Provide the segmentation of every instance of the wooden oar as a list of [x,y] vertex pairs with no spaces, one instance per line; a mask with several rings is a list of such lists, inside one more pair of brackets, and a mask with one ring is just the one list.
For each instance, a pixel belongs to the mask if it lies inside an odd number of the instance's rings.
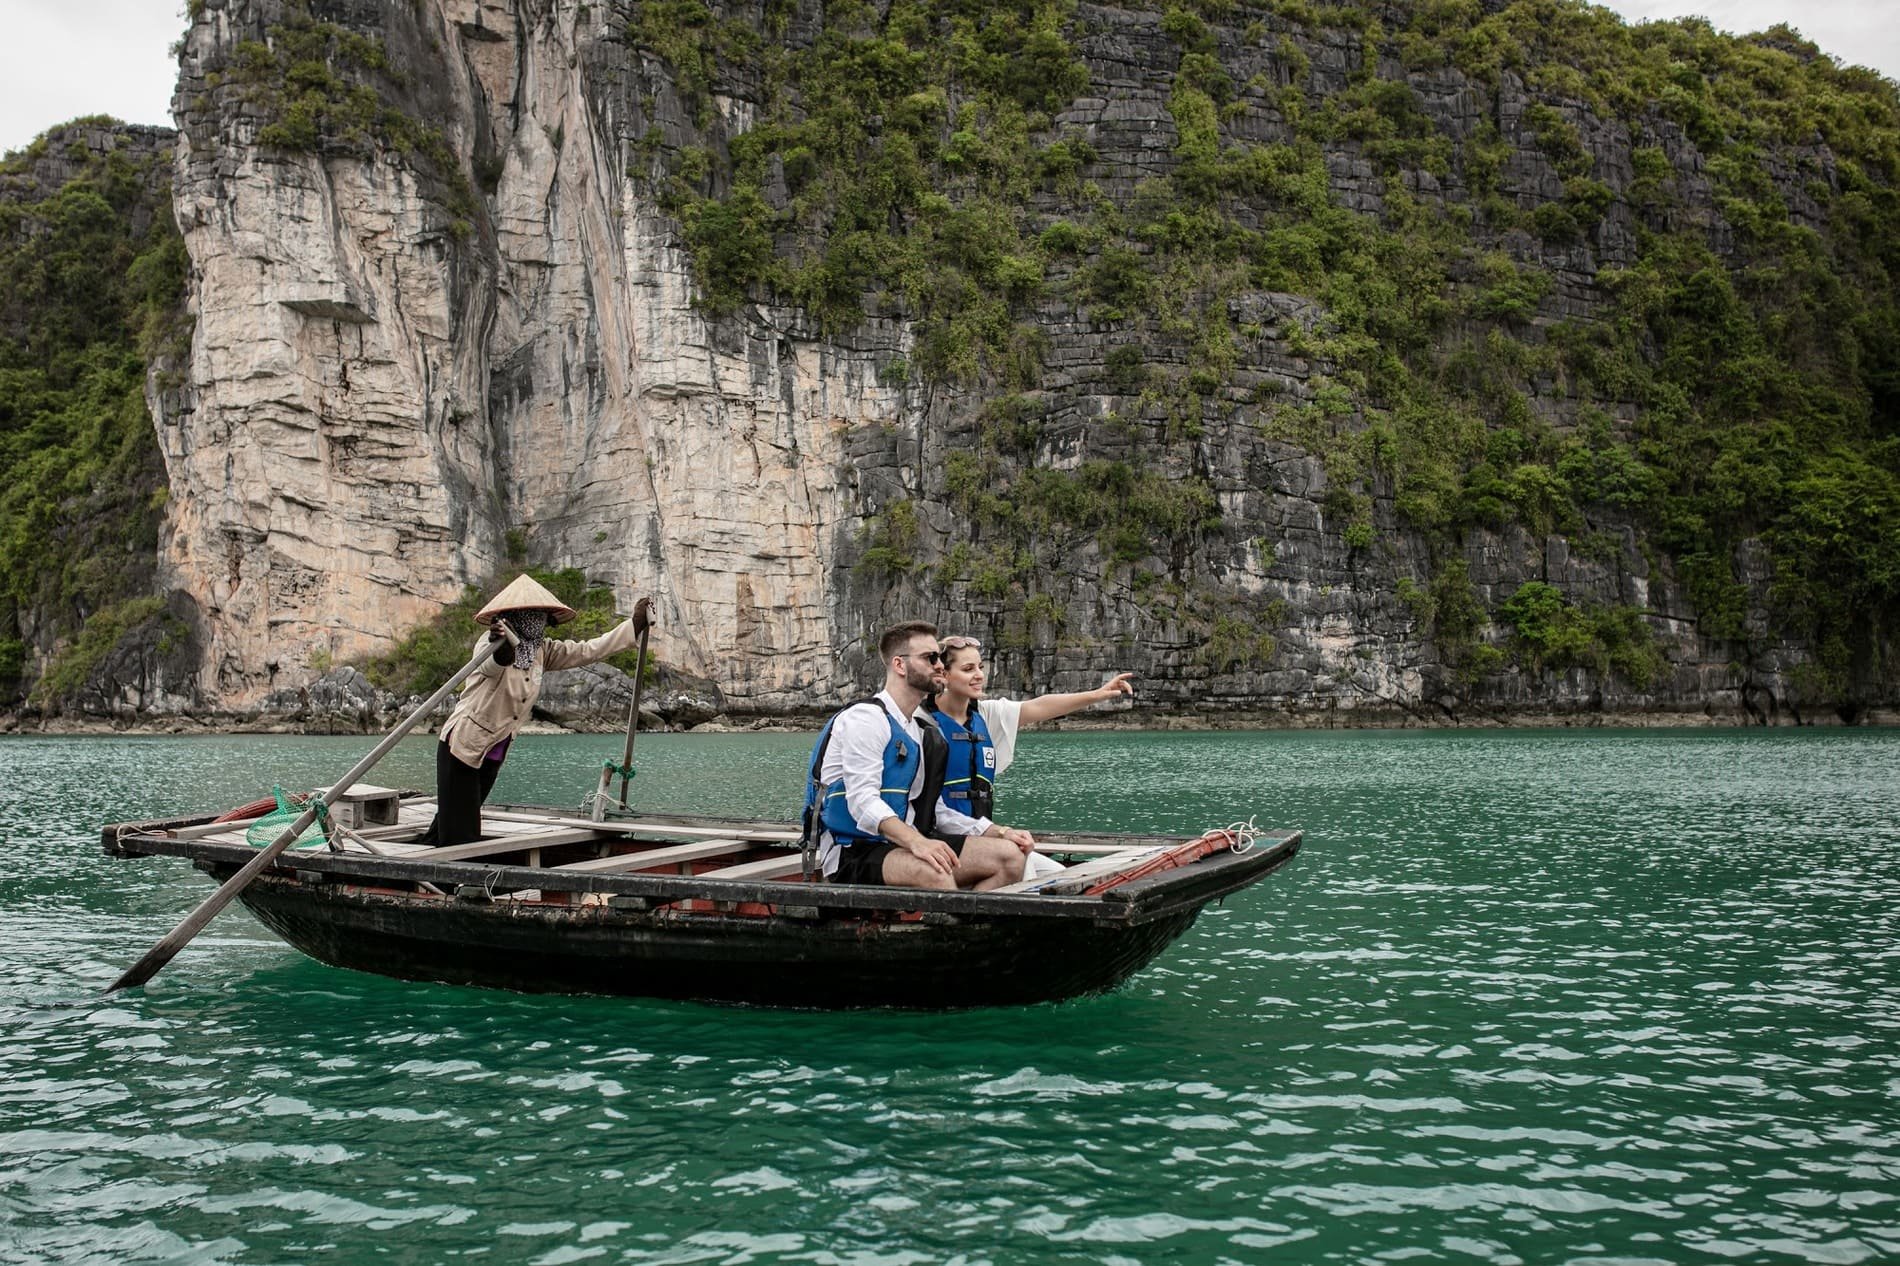
[[640,630],[634,687],[621,766],[620,808],[627,809],[631,777],[631,759],[639,718],[639,709],[644,679],[644,671],[647,660],[648,640],[651,626],[650,622]]
[[[315,819],[375,766],[418,722],[431,713],[451,692],[492,657],[501,643],[488,639],[470,661],[386,736],[380,744],[338,780],[320,800],[312,800],[298,818],[224,883],[106,990],[107,994],[143,984],[158,972],[252,881],[294,842]],[[503,620],[495,623],[511,644],[519,640]]]

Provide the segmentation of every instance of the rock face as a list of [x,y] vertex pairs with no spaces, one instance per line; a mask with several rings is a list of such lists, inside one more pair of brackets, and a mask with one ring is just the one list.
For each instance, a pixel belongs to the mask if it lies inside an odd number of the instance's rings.
[[[653,153],[727,142],[754,119],[743,76],[690,107],[664,62],[625,43],[627,11],[565,0],[201,0],[181,54],[175,199],[194,269],[196,328],[187,386],[155,419],[172,487],[164,569],[169,584],[197,595],[207,652],[200,683],[207,699],[241,710],[311,685],[322,666],[377,653],[519,552],[613,585],[623,608],[650,592],[664,661],[715,683],[723,709],[767,714],[823,707],[866,681],[865,638],[888,620],[916,614],[987,635],[1003,690],[1079,689],[1122,667],[1141,672],[1144,702],[1282,718],[1403,721],[1608,710],[1782,720],[1803,648],[1762,640],[1751,655],[1701,636],[1683,586],[1627,523],[1595,522],[1594,547],[1520,528],[1468,534],[1463,552],[1477,596],[1491,608],[1532,578],[1582,599],[1641,607],[1671,669],[1641,691],[1595,673],[1502,672],[1461,683],[1399,592],[1429,551],[1398,515],[1389,486],[1369,490],[1379,548],[1350,539],[1320,459],[1216,406],[1186,461],[1215,489],[1222,525],[1182,567],[1229,605],[1217,633],[1168,595],[1109,583],[1098,543],[1077,542],[1048,619],[1023,619],[1019,599],[922,570],[857,567],[879,514],[900,501],[916,507],[919,561],[939,559],[970,533],[942,492],[945,457],[974,442],[981,393],[890,382],[879,372],[913,352],[912,325],[890,316],[823,333],[799,310],[756,303],[714,320],[700,310],[680,227],[658,204]],[[273,115],[241,72],[251,45],[280,46],[299,21],[379,38],[392,69],[372,76],[388,108],[435,130],[457,164],[432,166],[413,134],[295,148],[266,142]],[[1095,152],[1089,175],[1116,200],[1173,160],[1168,88],[1177,58],[1150,11],[1081,5],[1074,21],[1093,87],[1054,123],[1081,132]],[[1044,414],[1034,462],[1064,469],[1115,451],[1085,424],[1125,404],[1111,364],[1116,340],[1074,310],[1045,304]],[[1235,318],[1260,327],[1238,378],[1297,400],[1313,395],[1300,330],[1321,318],[1308,299],[1261,293]],[[1509,150],[1501,185],[1526,206],[1564,190],[1522,119],[1527,102],[1508,77],[1495,106]],[[1595,270],[1630,258],[1632,224],[1613,207],[1595,241],[1569,249],[1553,305],[1598,303]],[[1450,69],[1411,76],[1420,105],[1448,135],[1471,135],[1490,102]],[[1384,187],[1350,141],[1327,153],[1337,202],[1377,211]],[[1345,84],[1363,51],[1336,31],[1305,44],[1316,89]],[[1630,138],[1577,114],[1600,173],[1629,173]],[[1285,75],[1284,58],[1222,33],[1235,81]],[[370,706],[347,682],[325,683],[323,709],[354,713]],[[1270,139],[1283,122],[1260,104],[1242,122]],[[1417,196],[1451,202],[1466,197],[1449,176]],[[785,38],[808,36],[818,8],[802,3]],[[1685,174],[1699,161],[1679,136],[1667,146]],[[1536,403],[1561,427],[1569,404],[1555,396]],[[574,699],[576,716],[625,707]]]
[[73,711],[81,715],[112,718],[121,723],[149,723],[160,718],[191,716],[202,708],[193,688],[202,655],[197,630],[202,627],[202,618],[189,594],[175,591],[168,596],[164,606],[126,631],[91,671],[69,702]]
[[177,206],[196,271],[197,325],[187,400],[157,422],[173,489],[169,577],[203,598],[210,633],[206,688],[228,707],[250,707],[276,687],[314,677],[312,664],[378,653],[474,581],[504,568],[509,531],[524,533],[530,550],[613,585],[624,604],[653,593],[667,662],[717,679],[735,705],[770,710],[839,688],[838,630],[854,625],[829,585],[838,540],[855,520],[842,486],[840,431],[897,420],[894,393],[874,387],[870,355],[803,337],[747,338],[712,328],[694,312],[686,259],[626,168],[626,139],[644,128],[610,9],[562,4],[317,5],[319,17],[386,32],[390,47],[415,47],[410,78],[430,85],[413,110],[440,125],[450,146],[498,165],[493,190],[472,221],[453,218],[429,178],[394,154],[287,153],[256,144],[262,122],[227,69],[242,41],[259,40],[286,15],[276,4],[207,0],[183,47]]

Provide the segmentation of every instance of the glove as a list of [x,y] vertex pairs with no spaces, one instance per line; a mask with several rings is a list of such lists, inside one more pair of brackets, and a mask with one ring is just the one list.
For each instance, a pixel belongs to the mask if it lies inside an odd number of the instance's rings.
[[495,650],[492,659],[498,665],[505,668],[513,665],[516,657],[516,647],[511,643],[506,641],[497,621],[497,625],[491,625],[488,634],[488,641],[504,643]]
[[650,598],[642,597],[637,601],[631,617],[632,623],[636,633],[645,634],[651,625],[650,610]]

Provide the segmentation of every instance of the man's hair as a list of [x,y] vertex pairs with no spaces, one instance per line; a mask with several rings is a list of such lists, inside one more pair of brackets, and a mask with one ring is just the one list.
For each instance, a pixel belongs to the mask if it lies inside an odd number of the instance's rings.
[[920,621],[909,621],[892,626],[881,635],[879,643],[881,658],[887,663],[892,657],[907,651],[913,638],[920,636],[937,637],[937,628],[931,623]]

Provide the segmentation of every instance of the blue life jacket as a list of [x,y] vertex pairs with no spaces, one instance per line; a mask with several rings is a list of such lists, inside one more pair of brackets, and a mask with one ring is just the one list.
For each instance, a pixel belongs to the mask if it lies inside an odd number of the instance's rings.
[[885,748],[879,795],[895,817],[908,822],[911,808],[911,785],[923,759],[921,744],[912,738],[880,699],[857,700],[828,720],[814,745],[807,784],[804,815],[806,836],[814,843],[819,831],[828,831],[840,846],[880,841],[881,836],[863,831],[851,815],[842,778],[827,784],[821,782],[823,761],[836,720],[852,707],[874,705],[890,725],[891,736]]
[[943,791],[944,803],[974,818],[992,817],[994,803],[993,781],[996,767],[995,749],[986,721],[973,700],[968,727],[963,726],[939,709],[932,714],[950,749]]

